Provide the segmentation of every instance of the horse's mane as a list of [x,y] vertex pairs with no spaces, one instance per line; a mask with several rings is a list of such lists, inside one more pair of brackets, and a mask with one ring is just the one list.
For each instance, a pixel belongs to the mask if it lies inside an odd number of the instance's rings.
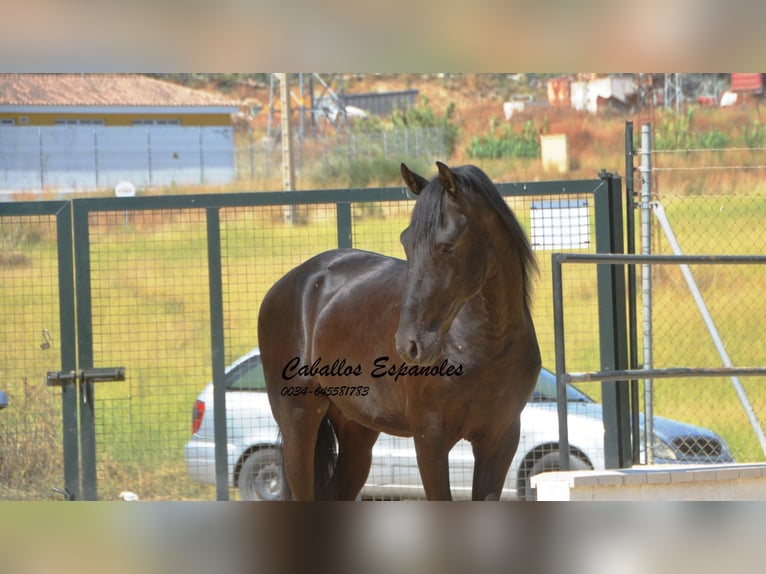
[[[531,277],[537,269],[536,258],[525,233],[514,214],[487,175],[478,166],[466,165],[451,169],[462,191],[466,193],[470,203],[482,203],[487,205],[499,215],[519,255],[522,271],[522,280],[525,305],[530,309],[531,301]],[[431,231],[443,222],[443,210],[446,193],[437,175],[432,180],[427,187],[436,186],[439,192],[421,193],[418,209],[414,210],[411,225],[413,233],[419,237],[432,237]]]

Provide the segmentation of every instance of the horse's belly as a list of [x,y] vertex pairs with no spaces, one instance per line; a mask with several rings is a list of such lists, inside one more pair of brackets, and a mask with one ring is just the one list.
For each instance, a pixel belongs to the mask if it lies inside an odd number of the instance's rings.
[[404,435],[410,434],[405,414],[405,398],[401,382],[395,382],[379,375],[381,361],[358,357],[333,358],[324,374],[317,377],[314,382],[318,387],[312,393],[327,397],[341,410],[346,417],[368,427],[391,434]]
[[391,407],[393,403],[374,394],[369,394],[362,397],[339,397],[331,399],[347,418],[367,427],[378,431],[400,436],[411,436],[411,432],[403,412]]

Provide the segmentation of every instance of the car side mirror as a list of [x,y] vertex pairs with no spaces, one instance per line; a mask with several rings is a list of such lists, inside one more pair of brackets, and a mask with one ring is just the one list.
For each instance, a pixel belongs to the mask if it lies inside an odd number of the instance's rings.
[[5,392],[0,390],[0,409],[5,409],[8,405],[8,401],[7,396]]

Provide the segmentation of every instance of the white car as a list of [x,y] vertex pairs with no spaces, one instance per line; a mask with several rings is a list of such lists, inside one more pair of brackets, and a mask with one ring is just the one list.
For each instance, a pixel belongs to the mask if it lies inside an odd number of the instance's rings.
[[[265,389],[265,381],[258,348],[228,366],[226,374],[227,448],[227,471],[229,487],[238,488],[241,500],[276,500],[282,498],[282,478],[277,424],[273,418]],[[520,442],[505,482],[502,499],[534,499],[534,490],[529,487],[529,478],[537,473],[559,469],[558,424],[555,375],[543,368],[534,392],[522,414]],[[361,494],[362,498],[425,498],[412,439],[381,434],[374,447],[371,470]],[[653,446],[655,463],[710,463],[733,462],[729,449],[721,437],[710,430],[655,416]],[[604,469],[604,433],[601,405],[573,387],[567,386],[570,469]],[[185,448],[187,471],[193,481],[216,484],[213,408],[213,384],[209,383],[194,402],[192,436]],[[460,440],[450,452],[450,478],[454,499],[471,499],[473,460],[471,444]]]

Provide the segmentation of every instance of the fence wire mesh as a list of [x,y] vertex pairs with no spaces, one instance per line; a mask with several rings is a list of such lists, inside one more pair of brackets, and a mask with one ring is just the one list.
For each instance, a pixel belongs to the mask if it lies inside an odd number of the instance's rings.
[[5,215],[0,213],[0,338],[0,389],[7,394],[8,406],[0,412],[0,500],[43,499],[57,497],[51,488],[63,486],[62,463],[61,401],[57,389],[45,387],[46,373],[60,364],[58,269],[56,242],[56,221],[54,215]]
[[[168,198],[161,209],[120,209],[116,203],[88,200],[88,252],[75,255],[89,258],[90,282],[77,288],[87,290],[92,313],[89,334],[94,367],[126,367],[127,381],[98,383],[95,387],[96,462],[99,499],[114,500],[127,490],[146,500],[203,500],[216,498],[215,449],[213,421],[210,296],[206,210]],[[279,277],[314,254],[338,246],[340,225],[336,203],[269,205],[238,204],[230,195],[220,214],[224,323],[227,398],[228,478],[231,498],[261,499],[279,496],[277,429],[270,412],[257,352],[257,317],[262,296]],[[55,233],[50,218],[2,218],[3,237],[17,237],[18,246],[4,251],[3,310],[11,319],[3,322],[7,344],[2,367],[13,406],[0,414],[0,428],[12,429],[22,388],[41,397],[33,407],[24,406],[24,416],[45,428],[36,435],[24,428],[25,438],[49,433],[30,442],[41,449],[49,466],[37,473],[41,487],[15,468],[1,476],[19,484],[20,491],[6,490],[8,499],[58,497],[50,488],[61,485],[61,410],[58,392],[42,383],[45,371],[57,368],[58,357],[50,357],[40,350],[42,332],[58,333]],[[553,370],[553,324],[550,285],[550,253],[561,248],[595,251],[593,193],[554,196],[508,196],[508,202],[536,247],[539,269],[534,286],[534,315],[546,367]],[[351,204],[351,242],[356,247],[403,258],[399,235],[408,224],[413,200],[358,201]],[[525,476],[558,459],[555,397],[549,384],[527,411],[519,454],[507,482],[508,491],[525,486]],[[594,270],[582,266],[571,276],[572,284],[566,290],[571,364],[584,370],[598,367],[598,328]],[[411,440],[381,436],[365,496],[372,498],[395,496],[423,497]],[[472,456],[456,448],[452,462],[452,481],[456,497],[469,496],[472,479]],[[583,464],[598,465],[602,437],[596,420],[595,443],[582,447]],[[13,334],[13,323],[25,325],[24,338]],[[4,440],[14,442],[18,433],[3,432]],[[571,228],[570,236],[563,236],[561,227]]]
[[182,448],[189,435],[190,414],[196,393],[191,383],[210,380],[210,329],[205,214],[204,210],[191,209],[94,213],[89,217],[93,362],[95,366],[126,366],[126,382],[100,383],[95,388],[95,405],[99,498],[116,499],[122,491],[136,492],[143,498],[196,498],[206,493],[186,480]]
[[[762,319],[764,309],[761,293],[766,280],[766,269],[761,265],[693,265],[688,268],[695,284],[691,287],[677,265],[662,265],[652,267],[651,295],[652,301],[652,355],[654,368],[678,366],[717,367],[726,365],[720,349],[714,342],[717,336],[734,367],[756,367],[766,365],[766,331]],[[653,198],[667,218],[667,226],[684,254],[739,255],[763,255],[766,251],[766,237],[763,226],[766,209],[763,148],[705,150],[665,150],[653,153]],[[736,462],[754,462],[766,460],[766,455],[745,409],[752,408],[761,429],[766,422],[766,380],[760,377],[743,377],[737,381],[730,378],[655,380],[651,386],[654,414],[675,419],[713,430],[725,440]],[[651,252],[658,254],[673,254],[672,243],[656,212],[652,217]],[[721,447],[713,441],[679,440],[682,448],[713,454]],[[699,302],[691,294],[695,286],[699,291],[701,303],[709,312],[713,327],[704,321]],[[736,384],[741,384],[746,397],[744,401],[737,395]]]

